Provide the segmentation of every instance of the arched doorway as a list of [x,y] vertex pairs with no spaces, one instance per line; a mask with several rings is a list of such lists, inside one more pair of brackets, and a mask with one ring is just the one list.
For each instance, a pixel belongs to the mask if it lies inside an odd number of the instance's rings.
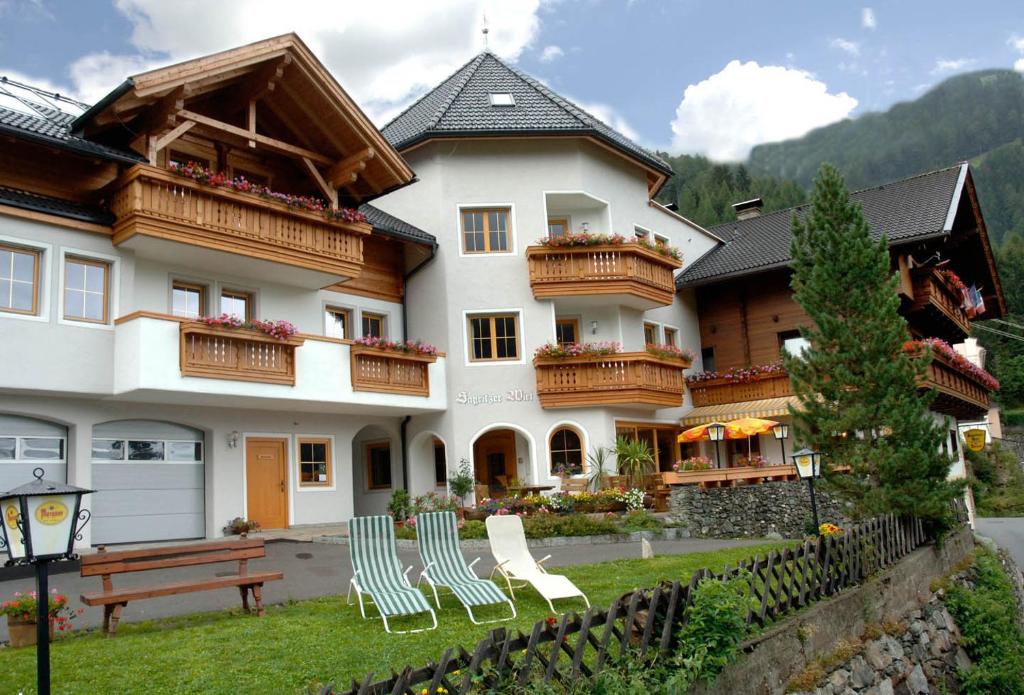
[[151,420],[120,420],[94,425],[92,435],[92,482],[96,491],[92,503],[92,541],[93,545],[201,538],[205,536],[205,445],[203,431],[171,422]]
[[409,492],[412,497],[435,491],[440,492],[446,490],[448,474],[447,449],[445,442],[436,434],[426,430],[413,437],[409,444]]
[[477,484],[487,486],[489,497],[503,496],[510,485],[516,482],[525,483],[532,483],[533,442],[526,433],[512,426],[497,426],[478,435],[473,444],[473,468]]
[[352,440],[352,483],[354,516],[360,516],[385,514],[393,490],[402,486],[401,455],[398,438],[390,430],[378,425],[370,425],[361,429]]

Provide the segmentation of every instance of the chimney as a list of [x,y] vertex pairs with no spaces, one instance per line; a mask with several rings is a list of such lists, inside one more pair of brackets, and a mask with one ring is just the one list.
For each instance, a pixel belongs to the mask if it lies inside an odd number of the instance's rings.
[[759,197],[753,199],[737,203],[732,205],[738,220],[744,220],[761,216],[763,205],[763,200]]

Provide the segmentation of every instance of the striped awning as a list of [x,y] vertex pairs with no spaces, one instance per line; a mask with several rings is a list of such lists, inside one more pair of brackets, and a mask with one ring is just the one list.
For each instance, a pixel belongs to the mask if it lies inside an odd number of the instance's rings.
[[746,417],[767,418],[788,415],[790,403],[797,408],[799,402],[796,396],[782,397],[742,402],[696,407],[684,416],[681,421],[682,425],[687,426],[697,425],[712,422],[726,422]]

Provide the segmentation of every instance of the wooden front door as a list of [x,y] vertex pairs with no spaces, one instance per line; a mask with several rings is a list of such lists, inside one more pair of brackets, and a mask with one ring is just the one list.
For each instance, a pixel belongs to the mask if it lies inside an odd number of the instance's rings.
[[484,435],[477,440],[474,453],[476,479],[488,485],[492,495],[504,492],[504,488],[517,476],[517,466],[514,431],[509,430],[497,430]]
[[246,487],[248,519],[257,522],[264,528],[284,528],[288,526],[287,463],[287,441],[280,439],[246,439]]

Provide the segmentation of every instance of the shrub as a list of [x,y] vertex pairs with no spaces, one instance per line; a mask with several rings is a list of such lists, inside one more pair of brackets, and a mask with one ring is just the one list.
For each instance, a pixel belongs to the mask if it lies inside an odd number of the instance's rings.
[[[486,526],[484,522],[473,520],[468,520],[460,523],[459,530],[459,540],[483,539],[487,538]],[[395,535],[397,539],[412,540],[417,540],[417,533],[414,525],[406,524],[395,529]]]
[[577,536],[611,534],[619,533],[619,529],[614,521],[604,518],[596,520],[582,514],[557,515],[553,514],[538,514],[523,518],[524,529],[527,538],[540,538],[564,536]]
[[457,473],[448,479],[448,485],[452,495],[459,498],[463,506],[465,505],[465,499],[468,494],[473,491],[473,487],[475,483],[475,479],[467,459],[464,458],[460,460],[460,465]]
[[245,533],[256,532],[260,531],[260,526],[258,522],[244,519],[243,517],[236,517],[228,522],[222,531],[227,535],[239,535]]
[[962,633],[962,646],[975,662],[972,669],[959,673],[963,692],[969,695],[1006,695],[1024,693],[1024,635],[1016,621],[1016,611],[1007,609],[1017,605],[1013,585],[995,556],[985,550],[977,555],[972,574],[976,583],[973,590],[958,584],[951,587],[947,595],[946,604]]
[[623,516],[620,523],[623,530],[629,532],[649,530],[660,530],[663,526],[660,520],[645,510],[632,511]]
[[408,491],[402,488],[394,489],[388,505],[388,512],[395,520],[405,520],[410,514],[410,497]]

